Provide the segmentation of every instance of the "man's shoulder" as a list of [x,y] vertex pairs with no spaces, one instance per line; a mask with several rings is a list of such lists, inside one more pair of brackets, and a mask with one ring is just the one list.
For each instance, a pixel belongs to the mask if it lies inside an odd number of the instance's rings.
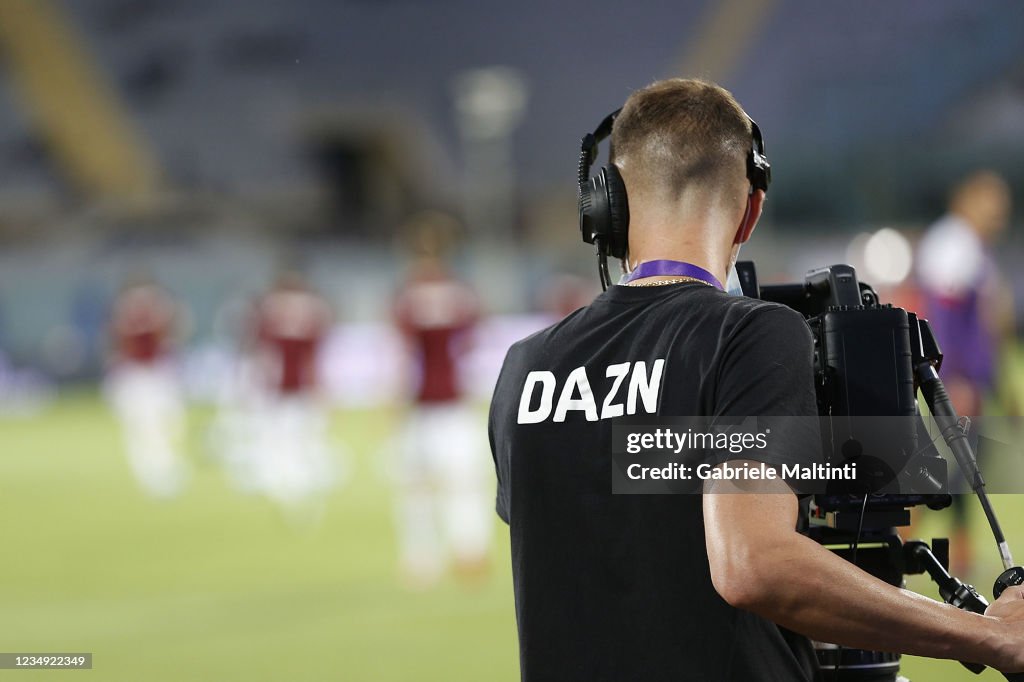
[[[787,358],[809,357],[813,347],[813,336],[810,328],[802,314],[784,305],[771,302],[758,301],[759,305],[750,307],[742,319],[737,322],[732,334],[740,346],[744,346],[751,340],[761,351],[766,360],[770,357],[777,361]],[[749,337],[739,342],[740,336]]]
[[808,328],[803,315],[797,311],[783,304],[740,296],[731,296],[727,302],[728,314],[736,319],[737,323],[763,325],[775,328],[804,329]]
[[[710,288],[700,293],[703,299],[695,306],[691,291],[662,300],[662,305],[672,309],[667,314],[664,308],[657,312],[637,307],[637,315],[653,315],[658,319],[685,325],[694,309],[699,309],[702,321],[720,325],[726,336],[730,336],[743,329],[755,328],[764,333],[809,336],[809,331],[803,316],[798,312],[782,304],[741,296],[732,296]],[[603,307],[600,296],[593,304],[574,311],[564,318],[516,342],[510,347],[506,360],[531,358],[551,354],[555,346],[564,349],[562,342],[569,345],[581,332],[588,331],[594,324],[601,325],[607,321],[600,311],[591,309]]]
[[765,313],[772,311],[782,311],[799,316],[800,314],[791,308],[779,303],[749,297],[742,295],[735,295],[725,294],[720,297],[721,304],[724,309],[742,314]]
[[[744,329],[755,328],[770,333],[809,334],[803,315],[791,308],[779,303],[735,295],[731,295],[715,290],[709,290],[704,293],[710,298],[703,307],[703,314],[717,317],[727,337]],[[685,320],[685,311],[693,304],[684,296],[677,296],[670,302],[679,308],[679,320]]]
[[561,319],[513,343],[506,354],[506,364],[512,359],[522,358],[545,352],[549,348],[552,338],[566,332],[568,328],[577,325],[579,318],[587,308],[583,307],[572,312]]

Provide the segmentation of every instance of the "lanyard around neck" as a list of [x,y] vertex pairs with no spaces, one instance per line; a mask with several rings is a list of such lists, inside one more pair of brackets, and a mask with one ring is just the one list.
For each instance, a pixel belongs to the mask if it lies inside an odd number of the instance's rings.
[[694,278],[705,282],[719,289],[724,291],[724,287],[716,277],[706,270],[692,263],[670,260],[654,260],[641,263],[625,278],[624,284],[638,279],[657,276],[670,276]]

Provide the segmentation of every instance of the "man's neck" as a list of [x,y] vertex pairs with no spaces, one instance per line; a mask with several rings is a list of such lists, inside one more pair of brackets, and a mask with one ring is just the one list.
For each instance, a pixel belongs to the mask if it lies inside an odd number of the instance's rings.
[[[630,220],[629,251],[627,269],[631,270],[641,263],[657,260],[671,260],[691,263],[708,271],[722,282],[726,281],[732,247],[731,239],[724,239],[725,226],[739,220],[734,216],[724,214],[713,206],[675,205],[665,208],[658,204],[639,202]],[[643,282],[655,280],[660,278],[644,278]]]
[[[656,249],[646,249],[638,253],[630,253],[627,269],[631,271],[642,263],[658,260],[668,260],[686,262],[704,269],[724,284],[727,278],[728,266],[728,256],[716,258],[709,248],[696,248],[696,244],[686,249],[686,245],[677,246],[672,248]],[[658,275],[649,277],[639,278],[630,283],[641,284],[663,280],[673,279],[677,277],[673,275]]]

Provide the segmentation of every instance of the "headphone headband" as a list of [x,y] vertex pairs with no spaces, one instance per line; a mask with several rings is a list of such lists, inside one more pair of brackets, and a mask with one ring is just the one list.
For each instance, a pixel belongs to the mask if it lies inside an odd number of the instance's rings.
[[771,167],[765,152],[765,147],[763,137],[759,127],[755,121],[748,115],[747,117],[751,125],[752,135],[752,148],[748,156],[747,171],[747,176],[753,187],[766,192],[771,181]]
[[610,135],[614,121],[621,112],[623,107],[620,107],[605,117],[597,127],[593,133],[594,137],[601,141]]
[[581,186],[587,182],[587,173],[594,162],[598,153],[598,145],[611,134],[614,122],[621,111],[621,107],[606,116],[591,133],[586,134],[581,141],[581,157],[579,167],[579,182]]

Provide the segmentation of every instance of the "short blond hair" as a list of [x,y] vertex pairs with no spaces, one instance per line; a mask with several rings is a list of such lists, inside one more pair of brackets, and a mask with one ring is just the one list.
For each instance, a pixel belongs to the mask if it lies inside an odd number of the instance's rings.
[[706,189],[730,190],[746,177],[746,162],[752,146],[752,132],[749,118],[730,92],[715,84],[701,80],[676,78],[656,82],[631,94],[614,124],[611,140],[611,161],[628,163],[632,179],[659,194],[672,195],[680,193],[686,186],[699,186]]

